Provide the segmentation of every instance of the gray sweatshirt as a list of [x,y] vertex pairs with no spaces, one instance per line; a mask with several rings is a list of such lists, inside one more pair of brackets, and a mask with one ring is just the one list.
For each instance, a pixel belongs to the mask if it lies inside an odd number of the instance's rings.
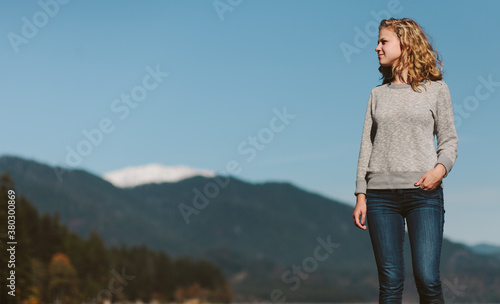
[[[366,189],[400,189],[417,188],[413,185],[428,171],[432,169],[439,163],[443,164],[446,169],[446,177],[452,168],[457,157],[457,146],[458,140],[454,124],[453,111],[448,87],[444,81],[425,82],[427,90],[420,86],[422,93],[413,91],[410,84],[385,84],[374,88],[371,92],[367,107],[363,130],[357,170],[356,187],[355,194],[366,193]],[[438,142],[436,147],[434,134]]]

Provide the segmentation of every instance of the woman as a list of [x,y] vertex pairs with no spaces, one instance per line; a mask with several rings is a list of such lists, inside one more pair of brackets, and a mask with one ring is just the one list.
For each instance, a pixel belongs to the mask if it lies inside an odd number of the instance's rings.
[[[353,214],[355,225],[365,231],[368,226],[378,270],[380,303],[401,303],[404,284],[403,242],[406,222],[411,248],[413,271],[421,303],[444,303],[439,271],[444,220],[443,193],[442,179],[448,175],[457,157],[457,137],[448,87],[442,79],[441,63],[438,53],[433,49],[419,25],[413,19],[386,19],[380,22],[378,44],[375,50],[378,54],[383,84],[373,89],[370,96],[365,118],[358,163],[355,195],[358,199]],[[435,149],[434,135],[438,141]]]

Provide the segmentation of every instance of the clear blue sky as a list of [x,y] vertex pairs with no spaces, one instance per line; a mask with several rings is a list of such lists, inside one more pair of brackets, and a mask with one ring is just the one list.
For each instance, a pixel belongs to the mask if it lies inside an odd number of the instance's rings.
[[[232,159],[242,165],[238,178],[254,182],[274,180],[291,182],[306,189],[354,205],[355,174],[363,121],[369,93],[379,82],[374,25],[383,17],[411,17],[421,24],[442,56],[454,106],[459,140],[459,156],[453,170],[445,180],[446,236],[453,240],[473,244],[484,242],[500,245],[496,223],[500,214],[499,175],[500,51],[499,1],[429,1],[229,0],[211,1],[178,0],[172,1],[136,1],[58,0],[35,1],[2,1],[0,5],[0,92],[3,105],[0,154],[13,154],[53,165],[67,165],[68,147],[85,155],[78,161],[73,160],[77,167],[99,174],[129,166],[151,163],[180,164],[222,172]],[[285,124],[275,112],[285,109],[290,117]],[[95,144],[85,144],[84,129],[93,135]],[[494,82],[486,87],[480,79],[489,79]],[[123,95],[133,95],[137,101],[124,99]],[[102,139],[93,129],[101,127]],[[248,136],[258,138],[253,145]],[[341,48],[351,50],[349,56]]]

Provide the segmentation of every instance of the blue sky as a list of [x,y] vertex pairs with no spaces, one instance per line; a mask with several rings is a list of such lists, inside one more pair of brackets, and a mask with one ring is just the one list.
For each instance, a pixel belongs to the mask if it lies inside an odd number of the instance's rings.
[[[484,242],[500,245],[495,223],[500,213],[500,200],[493,190],[499,190],[500,150],[498,114],[500,110],[500,42],[496,37],[500,29],[499,1],[414,1],[240,0],[198,1],[191,0],[153,1],[42,0],[38,1],[2,1],[0,5],[0,92],[3,106],[1,154],[11,154],[36,160],[51,165],[72,165],[100,174],[125,167],[156,163],[168,165],[185,165],[222,172],[232,160],[242,167],[237,177],[252,182],[289,181],[303,188],[353,205],[356,168],[363,121],[369,93],[379,82],[375,27],[381,17],[411,18],[420,23],[443,58],[446,81],[450,87],[459,139],[458,158],[454,168],[444,182],[446,211],[445,237],[469,244]],[[80,151],[80,159],[68,157],[69,151]]]

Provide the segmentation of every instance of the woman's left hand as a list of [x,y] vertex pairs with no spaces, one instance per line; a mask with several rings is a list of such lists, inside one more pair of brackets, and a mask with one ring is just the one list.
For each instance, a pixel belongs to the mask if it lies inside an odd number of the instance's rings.
[[443,165],[439,163],[435,168],[425,173],[420,179],[420,180],[415,183],[415,186],[418,186],[424,190],[433,190],[437,188],[441,183],[442,180],[446,174],[446,169]]

